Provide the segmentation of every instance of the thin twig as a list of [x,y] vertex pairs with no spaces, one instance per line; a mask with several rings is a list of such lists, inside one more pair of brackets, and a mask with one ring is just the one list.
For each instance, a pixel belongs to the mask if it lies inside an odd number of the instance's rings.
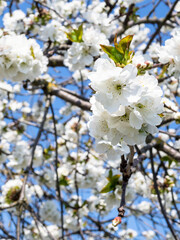
[[160,31],[163,26],[165,25],[166,21],[170,18],[173,11],[176,5],[179,1],[180,0],[176,0],[167,14],[163,21],[161,22],[156,30],[152,36],[147,44],[145,50],[144,48],[143,53],[147,53],[146,52],[153,41],[154,39]]
[[53,123],[54,127],[55,139],[55,164],[56,180],[56,187],[57,195],[59,200],[60,206],[61,216],[60,214],[61,218],[61,222],[62,236],[62,240],[66,239],[64,237],[64,219],[63,202],[61,192],[61,185],[59,184],[58,171],[58,147],[57,136],[57,132],[55,116],[53,107],[51,102],[50,101],[50,106],[52,114]]
[[169,221],[168,217],[167,216],[166,211],[163,206],[160,194],[158,187],[156,176],[155,170],[154,167],[154,163],[153,158],[152,149],[148,150],[150,151],[150,157],[152,170],[153,176],[154,186],[157,196],[161,210],[162,213],[169,228],[175,240],[178,240],[178,238],[175,233],[173,228]]

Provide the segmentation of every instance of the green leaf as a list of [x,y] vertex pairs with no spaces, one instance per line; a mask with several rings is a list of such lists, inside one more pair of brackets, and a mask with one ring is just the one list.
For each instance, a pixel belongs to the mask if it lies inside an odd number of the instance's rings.
[[113,177],[113,173],[111,168],[109,171],[108,179],[107,177],[108,180],[112,178]]
[[158,79],[160,79],[164,77],[165,77],[165,73],[166,73],[169,66],[169,64],[167,64],[163,66],[159,75],[158,74]]
[[108,54],[109,57],[116,63],[121,63],[123,59],[123,54],[120,53],[115,47],[111,46],[100,45],[103,51]]
[[112,176],[112,170],[109,171],[109,176],[107,178],[108,182],[109,181],[106,186],[102,189],[100,193],[106,193],[112,191],[114,191],[116,187],[117,184],[119,184],[119,179],[120,175],[116,175]]
[[67,177],[62,175],[60,179],[59,180],[59,185],[68,186],[69,185],[69,181]]
[[111,182],[109,182],[101,191],[100,193],[105,193],[109,192],[113,190],[113,188],[111,184]]
[[129,35],[125,37],[120,40],[118,44],[117,41],[117,36],[115,36],[114,43],[115,47],[120,53],[124,55],[126,52],[126,51],[129,52],[129,50],[130,44],[133,38],[133,35]]
[[83,42],[82,38],[83,34],[83,24],[82,24],[77,28],[79,29],[73,29],[73,31],[69,33],[67,32],[65,32],[67,37],[67,38],[73,42],[80,42],[78,43]]
[[52,155],[52,151],[54,151],[54,149],[50,144],[47,149],[46,147],[43,151],[43,155],[46,160],[48,160]]
[[133,57],[134,56],[133,51],[129,51],[131,40],[132,42],[133,36],[134,35],[129,35],[120,40],[118,44],[117,41],[117,34],[114,39],[114,46],[116,47],[110,46],[100,45],[103,51],[108,54],[108,56],[116,63],[116,67],[117,66],[123,67],[131,62]]
[[126,7],[121,6],[119,10],[119,15],[121,16],[125,14],[126,8]]

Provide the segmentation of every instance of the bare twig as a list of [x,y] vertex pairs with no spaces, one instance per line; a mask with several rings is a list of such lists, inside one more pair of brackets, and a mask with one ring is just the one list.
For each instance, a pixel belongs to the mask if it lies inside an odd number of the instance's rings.
[[126,17],[123,23],[124,29],[127,29],[127,27],[129,20],[130,16],[133,12],[133,10],[135,5],[133,2],[129,7],[129,8],[127,12]]
[[147,19],[149,19],[149,18],[153,12],[154,12],[157,7],[162,1],[163,0],[159,0],[154,6],[151,10],[147,16]]

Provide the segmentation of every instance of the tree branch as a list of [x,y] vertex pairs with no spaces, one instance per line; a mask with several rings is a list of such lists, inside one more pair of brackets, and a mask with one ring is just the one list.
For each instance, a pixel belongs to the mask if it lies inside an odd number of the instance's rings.
[[81,97],[77,95],[73,95],[73,94],[67,91],[64,91],[62,88],[58,87],[53,87],[48,91],[50,95],[54,95],[72,104],[73,105],[77,106],[81,108],[83,110],[91,111],[91,104],[87,101],[80,99]]
[[64,66],[64,57],[63,57],[59,55],[54,55],[56,56],[51,56],[49,59],[49,61],[48,66],[51,67],[60,67]]

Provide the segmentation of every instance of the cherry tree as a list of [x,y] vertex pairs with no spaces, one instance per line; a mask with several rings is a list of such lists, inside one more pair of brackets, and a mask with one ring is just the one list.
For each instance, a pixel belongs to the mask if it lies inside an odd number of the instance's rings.
[[180,89],[179,85],[180,73],[180,2],[176,0],[133,1],[129,0],[71,0],[0,0],[1,27],[0,32],[0,175],[0,239],[35,240],[63,240],[80,239],[84,240],[133,239],[157,239],[178,240],[180,235],[180,205],[179,198],[180,144],[179,125],[180,121],[179,104]]

